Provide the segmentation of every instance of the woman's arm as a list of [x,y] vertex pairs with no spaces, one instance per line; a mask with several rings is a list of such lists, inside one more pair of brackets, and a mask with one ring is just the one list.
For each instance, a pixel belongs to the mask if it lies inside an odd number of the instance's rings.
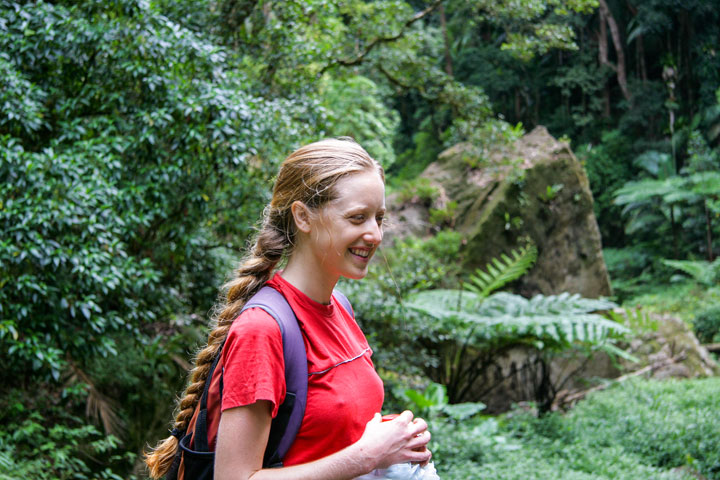
[[395,463],[410,462],[420,463],[429,461],[431,455],[426,446],[430,439],[426,423],[420,419],[413,420],[412,412],[406,411],[392,421],[381,423],[379,413],[368,423],[362,437],[355,443],[338,452],[310,463],[275,469],[262,469],[262,461],[271,426],[271,402],[259,401],[251,405],[228,409],[222,413],[217,439],[215,466],[215,480],[222,480],[349,480],[378,468],[385,468]]

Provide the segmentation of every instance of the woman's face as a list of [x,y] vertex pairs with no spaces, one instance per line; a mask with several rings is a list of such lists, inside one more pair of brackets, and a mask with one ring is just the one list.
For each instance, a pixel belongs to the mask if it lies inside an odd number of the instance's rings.
[[323,206],[311,220],[311,229],[309,238],[311,251],[321,273],[336,281],[341,276],[358,280],[366,276],[369,263],[383,237],[382,224],[385,213],[384,183],[376,171],[366,171],[353,174],[339,180],[335,186],[336,199]]

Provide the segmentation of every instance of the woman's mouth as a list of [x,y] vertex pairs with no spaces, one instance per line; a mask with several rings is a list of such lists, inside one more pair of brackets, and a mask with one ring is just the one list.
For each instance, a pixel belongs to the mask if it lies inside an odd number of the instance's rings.
[[364,259],[366,259],[370,256],[371,250],[369,249],[354,248],[350,248],[349,250],[352,254],[360,257]]

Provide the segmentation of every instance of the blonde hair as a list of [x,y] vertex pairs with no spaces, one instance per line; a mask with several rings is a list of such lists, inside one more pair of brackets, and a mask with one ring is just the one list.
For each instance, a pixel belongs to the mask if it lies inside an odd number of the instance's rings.
[[[320,208],[338,195],[334,187],[341,178],[356,173],[367,171],[376,171],[384,182],[384,172],[381,166],[355,141],[347,137],[320,141],[301,147],[286,158],[280,168],[274,187],[272,200],[264,210],[262,224],[248,253],[234,273],[234,277],[224,285],[225,296],[216,308],[206,346],[199,351],[195,359],[195,365],[189,373],[189,382],[177,405],[173,428],[180,432],[185,431],[199,401],[211,366],[226,338],[231,325],[248,299],[258,291],[270,278],[275,268],[284,256],[289,254],[295,241],[296,230],[290,207],[298,199],[312,209]],[[145,460],[151,477],[157,479],[166,474],[171,466],[178,448],[178,438],[172,435],[158,443],[154,449],[146,454]]]

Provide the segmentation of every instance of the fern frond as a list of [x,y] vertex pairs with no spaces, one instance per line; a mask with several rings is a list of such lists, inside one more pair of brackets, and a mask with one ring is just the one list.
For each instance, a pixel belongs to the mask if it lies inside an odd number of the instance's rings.
[[713,262],[699,261],[661,259],[663,264],[681,271],[692,277],[696,281],[705,285],[712,286],[720,281],[720,257]]
[[437,319],[443,319],[448,317],[461,316],[468,312],[475,312],[480,306],[482,302],[482,298],[476,293],[464,290],[442,289],[423,291],[410,296],[406,302],[406,306]]
[[464,286],[468,290],[477,293],[481,298],[485,298],[492,292],[501,288],[508,283],[518,278],[528,271],[534,264],[537,258],[537,249],[533,244],[529,244],[519,249],[511,251],[510,256],[503,254],[499,258],[495,257],[486,266],[487,273],[478,268],[473,275],[470,276],[470,282]]

